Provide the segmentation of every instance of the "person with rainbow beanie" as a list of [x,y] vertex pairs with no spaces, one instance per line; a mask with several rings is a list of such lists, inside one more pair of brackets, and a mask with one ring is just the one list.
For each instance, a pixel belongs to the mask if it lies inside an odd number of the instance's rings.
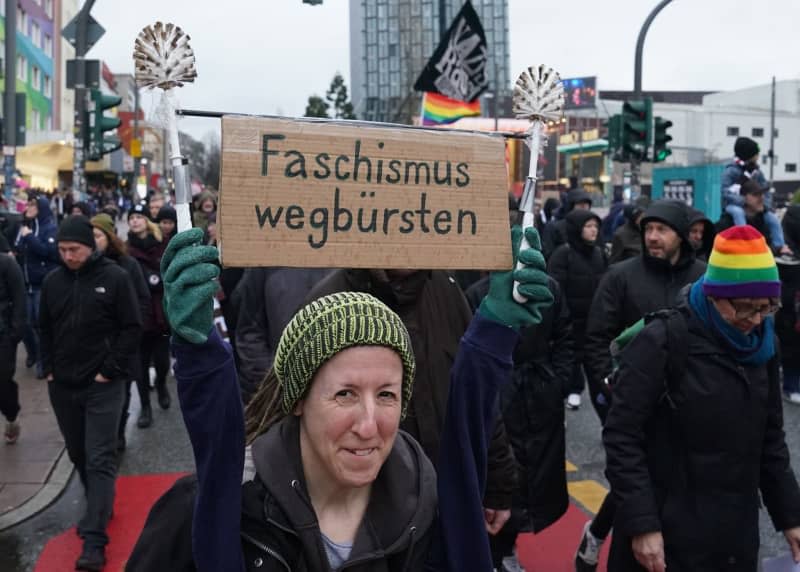
[[[800,489],[792,469],[784,437],[779,367],[773,318],[780,305],[781,284],[773,255],[761,233],[748,225],[729,228],[716,236],[705,275],[683,290],[678,306],[671,311],[678,319],[651,319],[622,350],[613,401],[604,429],[603,438],[607,456],[607,475],[618,505],[609,563],[609,570],[690,571],[731,570],[754,571],[758,569],[760,498],[766,507],[776,529],[784,533],[795,561],[800,562]],[[680,355],[681,368],[675,368],[675,355]]]

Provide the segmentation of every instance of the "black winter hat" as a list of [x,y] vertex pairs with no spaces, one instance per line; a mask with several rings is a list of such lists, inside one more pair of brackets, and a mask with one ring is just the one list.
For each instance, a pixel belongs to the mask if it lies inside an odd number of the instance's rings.
[[752,139],[745,137],[740,137],[735,141],[734,148],[735,156],[741,160],[746,161],[759,154],[760,150],[759,145]]
[[163,220],[170,220],[177,224],[177,215],[176,211],[171,205],[166,205],[161,207],[156,218],[156,222],[159,222]]
[[93,227],[89,218],[82,215],[73,215],[64,219],[58,229],[57,236],[57,242],[68,241],[74,241],[86,245],[93,249],[96,248],[93,231]]
[[640,222],[640,226],[643,230],[647,223],[653,221],[661,222],[672,228],[685,243],[688,242],[689,229],[690,225],[689,220],[689,207],[683,202],[671,200],[659,200],[652,203],[645,212]]
[[138,214],[143,216],[149,219],[149,212],[145,203],[139,203],[132,207],[128,213],[127,217],[129,221],[132,215]]

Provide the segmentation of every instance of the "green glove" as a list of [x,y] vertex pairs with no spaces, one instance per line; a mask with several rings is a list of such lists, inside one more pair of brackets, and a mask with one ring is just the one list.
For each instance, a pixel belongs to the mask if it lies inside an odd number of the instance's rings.
[[163,305],[167,319],[175,334],[188,342],[198,344],[206,342],[213,325],[213,298],[220,285],[215,279],[219,275],[220,269],[216,263],[219,254],[215,247],[202,245],[203,231],[197,227],[178,234],[172,238],[162,258],[161,269],[164,291]]
[[[546,265],[541,249],[541,245],[538,233],[535,228],[525,228],[525,237],[532,248],[519,252],[523,234],[520,226],[514,226],[511,231],[512,239],[513,265],[514,270],[491,273],[489,292],[482,302],[478,310],[484,317],[517,330],[525,326],[539,324],[542,320],[541,311],[552,305],[554,298],[548,286],[548,276],[545,271]],[[519,293],[528,299],[524,304],[516,302],[513,297],[513,285],[515,280],[519,282]],[[525,266],[516,271],[518,260]]]

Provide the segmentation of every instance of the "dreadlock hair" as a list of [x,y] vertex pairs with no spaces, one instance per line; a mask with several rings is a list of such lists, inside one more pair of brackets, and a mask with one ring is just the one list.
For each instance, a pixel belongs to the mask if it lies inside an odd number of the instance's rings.
[[264,379],[259,385],[255,393],[245,408],[245,432],[247,445],[252,444],[256,438],[265,433],[274,425],[287,416],[282,407],[282,389],[273,368],[270,368]]

